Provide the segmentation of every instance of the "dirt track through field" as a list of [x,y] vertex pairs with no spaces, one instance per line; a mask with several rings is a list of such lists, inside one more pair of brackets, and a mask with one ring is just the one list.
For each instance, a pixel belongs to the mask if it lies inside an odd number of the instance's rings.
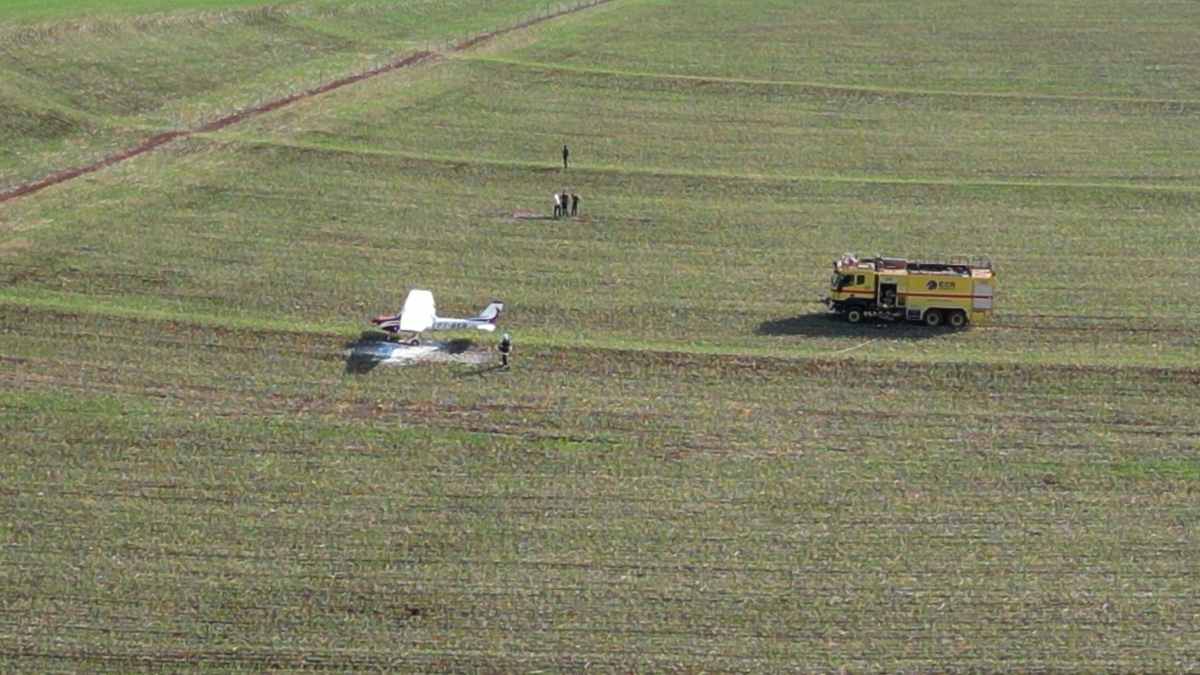
[[[196,134],[217,131],[251,118],[371,78],[437,58],[440,53],[433,51],[418,51],[395,61],[357,74],[333,80],[322,85],[230,114],[192,129],[169,131],[158,134],[137,145],[113,154],[90,164],[61,170],[41,179],[24,183],[0,192],[1,204],[121,163],[152,151],[173,141]],[[609,3],[613,0],[590,0],[586,3],[577,5],[504,28],[468,38],[450,48],[450,52],[464,51],[499,36],[585,9]]]

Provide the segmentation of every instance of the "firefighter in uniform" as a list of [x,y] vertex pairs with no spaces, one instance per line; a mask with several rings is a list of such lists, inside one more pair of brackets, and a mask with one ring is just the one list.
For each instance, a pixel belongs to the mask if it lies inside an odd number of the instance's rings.
[[501,366],[507,368],[509,364],[509,359],[513,349],[511,338],[509,334],[505,333],[502,338],[497,348],[501,356]]

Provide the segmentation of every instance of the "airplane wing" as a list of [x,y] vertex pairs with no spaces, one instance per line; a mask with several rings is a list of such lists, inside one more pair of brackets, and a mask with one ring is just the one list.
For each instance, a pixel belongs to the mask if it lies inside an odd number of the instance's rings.
[[431,291],[414,289],[409,292],[402,310],[399,331],[419,333],[429,330],[433,326],[436,313],[433,295]]

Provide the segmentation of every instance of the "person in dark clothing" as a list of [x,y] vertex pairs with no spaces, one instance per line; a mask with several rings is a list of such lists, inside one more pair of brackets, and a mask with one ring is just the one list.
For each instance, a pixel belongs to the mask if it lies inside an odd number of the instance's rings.
[[573,217],[577,215],[580,198],[579,198],[578,194],[572,193],[571,196],[570,215]]
[[568,165],[569,151],[568,146],[564,144],[562,149],[562,153],[563,165],[564,169],[568,169]]
[[507,368],[509,364],[509,357],[513,349],[512,342],[510,335],[506,333],[503,336],[497,348],[501,356],[501,363],[502,367]]
[[563,217],[567,217],[569,215],[570,199],[570,194],[565,190],[561,193],[560,198],[562,206],[562,213]]

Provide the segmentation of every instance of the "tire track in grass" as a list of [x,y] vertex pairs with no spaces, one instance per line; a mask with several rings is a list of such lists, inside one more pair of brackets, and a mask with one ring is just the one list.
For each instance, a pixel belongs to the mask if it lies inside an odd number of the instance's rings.
[[[91,163],[58,171],[41,179],[24,183],[0,192],[0,204],[17,199],[124,162],[155,150],[174,141],[198,134],[215,132],[246,120],[371,78],[438,58],[441,53],[434,51],[419,51],[378,67],[330,81],[312,88],[235,112],[194,128],[164,132],[153,136],[138,144]],[[611,2],[613,0],[589,0],[556,12],[524,21],[508,27],[470,37],[453,45],[448,51],[452,53],[464,51],[500,36],[566,15]]]

